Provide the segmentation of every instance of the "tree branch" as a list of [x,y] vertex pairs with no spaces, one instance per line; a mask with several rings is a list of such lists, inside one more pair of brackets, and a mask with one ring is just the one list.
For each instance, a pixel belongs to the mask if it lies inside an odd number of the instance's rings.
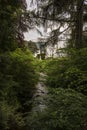
[[54,18],[48,18],[41,16],[34,16],[31,18],[41,19],[49,21],[53,21],[62,22],[68,22],[66,23],[76,22],[76,20],[63,19],[57,19],[59,18],[52,19]]

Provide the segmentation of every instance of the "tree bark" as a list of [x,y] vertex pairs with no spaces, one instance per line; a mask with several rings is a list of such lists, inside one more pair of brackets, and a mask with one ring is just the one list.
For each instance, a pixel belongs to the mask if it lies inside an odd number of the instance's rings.
[[75,39],[75,45],[77,49],[79,49],[83,47],[82,39],[83,25],[83,10],[84,0],[78,0],[77,5],[77,9],[76,22],[76,29],[75,34],[76,32]]

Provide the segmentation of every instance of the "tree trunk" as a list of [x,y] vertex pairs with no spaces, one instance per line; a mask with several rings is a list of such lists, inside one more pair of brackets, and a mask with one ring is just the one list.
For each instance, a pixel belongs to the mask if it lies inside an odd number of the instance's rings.
[[75,43],[76,48],[79,49],[83,47],[82,38],[83,24],[83,10],[84,0],[78,0],[77,5],[77,9],[76,22],[76,30]]

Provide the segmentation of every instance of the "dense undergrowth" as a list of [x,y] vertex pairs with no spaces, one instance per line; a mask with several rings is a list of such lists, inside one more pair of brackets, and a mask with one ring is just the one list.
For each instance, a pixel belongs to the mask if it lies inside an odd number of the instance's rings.
[[61,88],[57,88],[55,89],[51,89],[49,92],[48,96],[44,99],[45,101],[46,106],[47,106],[44,111],[37,112],[35,113],[31,113],[31,116],[29,116],[27,121],[28,127],[30,130],[34,129],[35,130],[83,130],[87,128],[87,117],[87,98],[83,95],[71,89],[66,89],[66,90]]
[[87,49],[85,48],[78,51],[74,50],[68,51],[69,55],[58,58],[53,59],[48,61],[48,63],[46,65],[45,69],[48,76],[47,79],[47,85],[53,88],[63,88],[67,89],[65,88],[70,88],[82,93],[87,96]]
[[[82,130],[87,129],[87,49],[85,48],[78,51],[74,50],[69,50],[71,51],[66,52],[65,57],[64,55],[58,58],[50,58],[42,61],[37,59],[33,57],[30,51],[26,49],[20,50],[22,49],[16,49],[15,51],[11,52],[1,53],[0,56],[0,126],[1,130],[24,130],[22,129],[29,130]],[[39,80],[39,75],[37,75],[41,72],[46,74],[46,81],[44,81],[48,88],[48,93],[46,97],[45,95],[44,102],[45,106],[46,104],[46,108],[42,111],[36,112],[32,111],[33,104],[32,99],[34,94],[36,90],[35,86]]]
[[11,52],[7,52],[3,54],[0,54],[0,129],[3,130],[12,130],[25,128],[26,130],[25,123],[25,118],[32,108],[32,103],[31,101],[34,94],[36,90],[35,85],[37,84],[38,80],[38,76],[36,67],[34,61],[35,60],[30,51],[29,50],[25,50],[17,49],[15,51]]
[[34,129],[35,130],[82,130],[87,129],[87,48],[83,48],[85,49],[75,50],[69,50],[64,52],[66,52],[65,55],[62,56],[58,58],[50,58],[40,62],[39,67],[41,72],[45,73],[47,75],[46,78],[46,82],[45,82],[48,87],[49,92],[47,97],[45,97],[44,102],[46,105],[46,106],[45,110],[41,112],[31,113],[31,115],[32,116],[28,117],[27,123],[28,121],[28,126],[30,130]]

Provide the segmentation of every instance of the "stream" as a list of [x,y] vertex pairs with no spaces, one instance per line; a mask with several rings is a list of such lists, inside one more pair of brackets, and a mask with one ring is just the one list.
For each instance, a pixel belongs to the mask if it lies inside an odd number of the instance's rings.
[[33,111],[42,111],[46,106],[45,107],[44,96],[45,98],[48,92],[46,85],[44,83],[46,75],[42,73],[40,73],[40,78],[38,84],[36,85],[36,89],[37,89],[35,94],[33,98],[34,102],[33,109]]

